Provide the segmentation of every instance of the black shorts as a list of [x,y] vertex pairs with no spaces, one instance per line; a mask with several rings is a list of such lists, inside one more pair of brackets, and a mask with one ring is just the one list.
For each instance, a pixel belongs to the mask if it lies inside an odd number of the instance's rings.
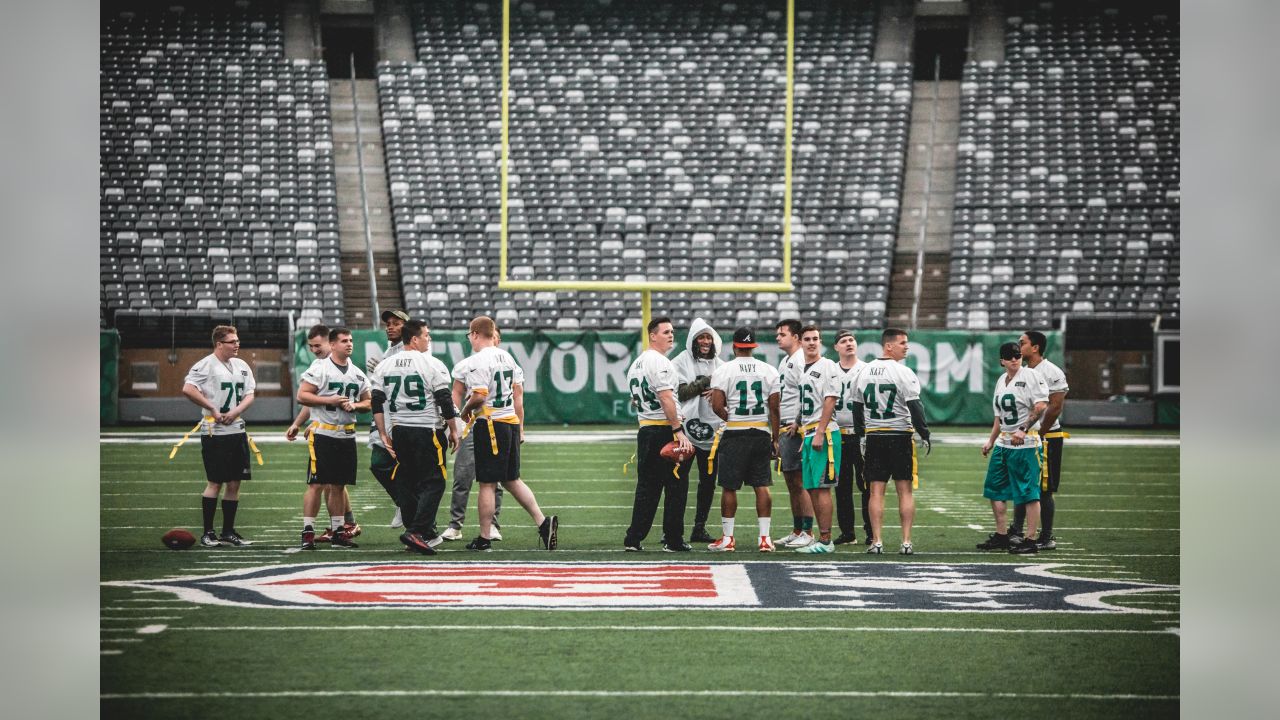
[[396,482],[411,479],[444,483],[444,470],[447,445],[443,444],[436,429],[423,427],[395,426],[392,430],[392,439],[396,457],[393,477]]
[[758,430],[732,430],[723,433],[716,451],[715,466],[719,486],[729,490],[736,490],[745,485],[753,487],[767,487],[773,484],[770,464],[772,452],[772,442],[769,432]]
[[355,436],[341,439],[319,434],[314,432],[309,440],[312,459],[308,475],[308,484],[345,485],[356,485],[357,450]]
[[207,480],[212,483],[220,483],[247,480],[251,478],[248,438],[246,432],[227,435],[201,435],[202,458]]
[[[520,479],[520,458],[519,425],[501,422],[478,421],[473,425],[476,481],[483,483],[500,483]],[[495,454],[493,440],[496,436],[497,454]]]
[[916,463],[915,448],[912,433],[881,432],[867,434],[866,456],[864,461],[865,477],[867,482],[886,482],[890,480],[907,481],[914,481],[916,477]]
[[1053,493],[1058,492],[1061,473],[1062,454],[1064,439],[1060,437],[1044,439],[1042,445],[1041,465],[1046,475],[1042,477],[1041,490]]

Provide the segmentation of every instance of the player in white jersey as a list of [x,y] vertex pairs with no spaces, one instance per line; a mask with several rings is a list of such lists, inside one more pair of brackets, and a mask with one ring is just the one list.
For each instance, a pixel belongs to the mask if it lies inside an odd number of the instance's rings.
[[[240,342],[236,328],[229,326],[216,326],[212,335],[214,350],[195,364],[184,378],[183,395],[203,410],[201,429],[201,449],[207,483],[202,495],[203,534],[200,543],[208,548],[224,543],[239,546],[252,544],[237,533],[234,525],[241,481],[250,479],[250,444],[242,414],[255,400],[255,381],[249,365],[238,357]],[[214,536],[213,523],[220,492],[222,491],[223,526],[221,536]]]
[[680,464],[679,470],[687,485],[695,460],[699,469],[699,479],[696,492],[694,524],[689,537],[689,542],[713,542],[705,527],[714,496],[716,483],[715,464],[707,462],[713,441],[723,422],[710,405],[710,379],[715,370],[725,363],[719,356],[723,345],[719,333],[701,318],[696,318],[692,323],[686,341],[686,349],[671,361],[677,372],[677,397],[686,435],[695,448],[695,455]]
[[382,444],[397,461],[390,478],[407,530],[399,538],[408,548],[422,554],[435,555],[435,547],[442,542],[435,530],[435,516],[444,493],[447,472],[445,447],[457,448],[459,432],[457,413],[450,390],[451,382],[448,370],[443,363],[429,354],[430,334],[422,322],[411,320],[404,323],[401,332],[403,350],[381,361],[371,376],[373,417]]
[[[1019,347],[1025,366],[1033,369],[1045,380],[1049,394],[1048,405],[1037,427],[1041,438],[1041,512],[1039,536],[1036,540],[1039,550],[1052,550],[1057,547],[1052,534],[1055,512],[1055,495],[1059,489],[1064,440],[1070,435],[1061,428],[1060,418],[1069,386],[1063,370],[1045,358],[1044,353],[1047,348],[1047,337],[1042,333],[1028,329],[1019,339]],[[1015,517],[1009,533],[1021,535],[1026,511],[1023,506],[1015,506]]]
[[872,489],[868,507],[871,517],[873,541],[866,552],[880,555],[883,550],[881,534],[886,486],[889,480],[894,479],[902,528],[901,554],[913,554],[911,532],[915,511],[913,491],[918,485],[917,463],[913,432],[918,433],[925,444],[927,455],[931,450],[930,433],[920,398],[921,386],[917,375],[903,363],[908,353],[908,334],[904,331],[891,327],[882,332],[883,356],[871,362],[858,378],[854,409],[854,422],[864,424],[866,435],[865,477]]
[[692,452],[693,446],[684,431],[675,394],[678,382],[676,370],[666,355],[674,345],[674,330],[669,317],[654,317],[647,326],[649,347],[640,354],[627,371],[628,385],[640,426],[637,436],[637,481],[630,524],[624,539],[624,550],[633,552],[643,550],[641,543],[651,530],[659,501],[665,495],[663,518],[663,551],[681,552],[693,549],[683,539],[683,527],[688,488],[687,477],[681,478],[677,465],[661,456],[661,448],[674,440],[683,452]]
[[[1014,554],[1036,553],[1038,549],[1033,537],[1039,520],[1041,475],[1039,451],[1040,439],[1034,428],[1048,404],[1048,388],[1042,377],[1034,370],[1022,366],[1022,359],[1018,344],[1010,342],[1000,346],[1000,363],[1005,372],[997,380],[993,398],[994,419],[990,436],[982,447],[983,457],[990,456],[982,495],[991,501],[997,531],[976,547],[981,550],[1005,549]],[[1009,501],[1026,507],[1027,537],[1013,541],[1005,531],[1006,519],[1006,505]]]
[[[343,488],[356,483],[356,413],[370,410],[371,391],[367,376],[349,360],[353,350],[352,332],[344,328],[335,328],[330,331],[331,352],[328,358],[316,360],[303,374],[297,395],[298,402],[312,408],[313,427],[308,439],[310,460],[308,484],[328,485],[327,506],[330,515],[331,545],[336,548],[353,548],[352,534],[344,528],[345,506]],[[318,497],[312,505],[304,505],[302,547],[314,550],[314,521],[319,509]]]
[[[476,479],[474,441],[474,433],[464,430],[461,441],[455,452],[455,462],[450,507],[450,522],[441,535],[445,541],[462,540],[462,532],[470,495]],[[452,371],[452,393],[455,404],[461,407],[469,394],[465,380],[470,362],[474,356],[468,356],[455,365]],[[500,484],[494,487],[494,512],[489,536],[492,541],[502,541],[500,518],[503,492]],[[501,331],[495,328],[496,337],[500,347]]]
[[536,525],[544,548],[555,551],[558,543],[558,518],[554,515],[543,515],[533,492],[520,478],[520,445],[523,441],[523,371],[509,353],[497,346],[498,338],[496,326],[491,318],[480,315],[470,323],[469,338],[474,353],[465,380],[469,390],[469,397],[462,411],[462,420],[470,422],[474,414],[473,428],[476,481],[480,483],[479,501],[480,534],[467,545],[468,549],[486,551],[491,549],[491,532],[495,503],[494,489],[498,483],[528,512]]
[[857,379],[867,364],[860,361],[857,354],[857,342],[853,332],[849,330],[839,330],[834,345],[839,358],[837,365],[842,374],[841,381],[841,394],[836,403],[834,418],[842,437],[842,448],[839,481],[835,493],[836,517],[841,533],[833,541],[835,545],[856,543],[855,529],[856,515],[853,497],[855,488],[860,492],[864,535],[871,543],[871,527],[868,512],[870,490],[865,481],[862,451],[860,445],[861,437],[854,422],[853,413]]
[[799,377],[800,416],[799,421],[804,442],[802,448],[802,482],[813,506],[819,534],[817,539],[807,545],[795,548],[796,553],[821,554],[835,552],[831,537],[833,509],[832,490],[838,482],[842,451],[842,437],[833,421],[834,409],[842,389],[842,373],[833,361],[821,355],[822,350],[820,330],[811,324],[801,329],[801,345],[804,355],[804,365]]
[[710,453],[721,488],[721,515],[722,537],[707,547],[714,552],[730,552],[736,549],[734,536],[737,505],[737,490],[745,484],[754,489],[759,530],[758,551],[771,553],[776,548],[770,536],[772,499],[769,488],[772,484],[770,461],[776,456],[780,424],[779,372],[768,364],[753,357],[752,352],[757,346],[754,329],[740,326],[733,335],[733,359],[717,368],[711,378],[711,404],[714,411],[724,422]]
[[800,347],[801,321],[786,318],[775,325],[777,345],[785,354],[778,367],[780,375],[780,408],[782,428],[779,440],[778,464],[787,486],[793,521],[792,533],[774,540],[777,546],[795,548],[812,543],[813,508],[808,493],[804,491],[802,475],[802,439],[798,422],[799,402],[798,378],[803,366],[803,351]]
[[[395,460],[383,445],[380,435],[371,422],[367,444],[370,450],[370,471],[396,505],[396,511],[390,524],[392,528],[403,527],[402,512],[395,487],[391,483],[391,476],[396,464]],[[370,374],[382,360],[391,357],[401,351],[403,347],[402,333],[404,324],[411,319],[405,311],[398,309],[383,310],[380,316],[383,323],[388,345],[381,355],[373,354],[366,358],[366,372]]]

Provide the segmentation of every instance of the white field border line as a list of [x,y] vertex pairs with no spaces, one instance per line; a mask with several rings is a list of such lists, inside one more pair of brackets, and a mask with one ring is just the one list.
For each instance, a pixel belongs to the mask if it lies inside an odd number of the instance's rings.
[[[1149,514],[1180,514],[1180,509],[1094,509],[1072,508],[1067,507],[1056,511],[1062,513],[1126,513]],[[557,510],[633,510],[633,505],[556,505],[551,508]],[[170,505],[159,507],[101,507],[100,511],[145,512],[171,512],[176,509]],[[287,506],[251,506],[246,509],[277,512],[282,511],[296,511],[296,504]]]
[[637,632],[655,631],[670,632],[787,633],[988,633],[1013,634],[1105,634],[1128,635],[1171,635],[1173,628],[1154,630],[1081,628],[1077,629],[1050,628],[1046,629],[932,627],[887,627],[865,626],[846,627],[834,626],[821,627],[749,626],[709,626],[585,625],[436,625],[415,624],[407,625],[285,626],[208,626],[170,627],[167,631],[215,632],[228,631],[264,632],[285,631],[422,631],[433,632],[454,631],[467,632],[481,630],[491,631],[570,632],[586,631]]
[[[1103,610],[1110,614],[1151,615],[1166,614],[1162,611],[1105,603],[1103,598],[1141,596],[1146,593],[1180,591],[1180,586],[1139,581],[1062,575],[1053,571],[1068,566],[1059,562],[1017,566],[1017,573],[1050,579],[1079,580],[1124,586],[1118,589],[1068,595],[1069,604],[1083,608],[1051,611],[1055,613],[1092,613]],[[361,566],[403,564],[403,560],[376,560],[368,561],[298,563],[287,565],[257,566],[211,573],[186,569],[179,571],[187,575],[147,580],[100,582],[103,587],[149,588],[169,582],[189,581],[192,575],[219,582],[227,582],[268,567],[288,567],[296,571],[313,566]],[[260,608],[260,604],[230,600],[212,594],[199,587],[167,587],[179,600],[207,605]],[[350,609],[384,608],[417,611],[529,610],[527,605],[495,605],[479,608],[472,606],[387,606],[379,604],[352,605]],[[780,608],[758,607],[726,607],[714,609],[718,611],[763,612],[830,612],[829,608],[813,607]],[[972,611],[963,609],[925,609],[892,607],[875,610],[879,612],[936,613],[953,614]],[[667,561],[629,562],[629,566],[704,564],[708,561]],[[594,561],[557,561],[538,564],[560,567],[601,565]],[[334,610],[330,605],[286,605],[278,608],[288,610]],[[1011,610],[986,610],[992,614],[1040,614],[1047,611],[1037,609],[1015,609]],[[566,606],[553,608],[558,611],[577,612],[596,612],[610,608]],[[527,565],[528,561],[491,559],[481,563],[487,565]],[[651,611],[671,611],[672,605],[627,607],[628,610]],[[948,565],[1002,565],[1011,563],[944,563]],[[472,561],[449,561],[445,563],[472,566],[480,563]],[[773,561],[747,561],[727,564],[739,565],[769,563]],[[888,564],[920,565],[914,563],[893,563]]]
[[252,692],[171,692],[137,693],[104,693],[99,696],[103,700],[181,699],[238,699],[352,697],[506,697],[515,698],[538,697],[646,698],[651,697],[719,697],[736,699],[745,697],[848,698],[962,698],[1127,701],[1180,701],[1180,695],[1064,693],[969,692],[947,691],[829,691],[809,690],[799,691],[777,690],[550,690],[438,690],[430,689],[408,690],[308,690]]
[[[623,431],[561,432],[530,432],[526,434],[526,444],[582,444],[612,442],[634,442],[637,431],[631,429]],[[1180,447],[1180,436],[1086,436],[1073,436],[1069,443],[1074,446],[1144,447],[1159,448]],[[108,432],[100,433],[100,444],[141,444],[172,445],[182,432],[149,432],[123,433]],[[979,448],[987,436],[983,434],[934,433],[930,438],[935,444],[948,445],[971,445]],[[297,440],[291,442],[280,433],[255,435],[254,439],[257,444],[278,444],[302,446]]]

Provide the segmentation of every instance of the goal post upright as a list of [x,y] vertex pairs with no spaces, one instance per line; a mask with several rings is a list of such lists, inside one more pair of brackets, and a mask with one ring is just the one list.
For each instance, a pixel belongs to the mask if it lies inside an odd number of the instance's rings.
[[500,106],[501,123],[500,140],[500,190],[499,235],[500,247],[498,289],[516,291],[612,291],[639,292],[641,296],[641,345],[647,347],[647,327],[652,315],[651,300],[653,291],[682,291],[744,293],[792,291],[792,179],[794,100],[794,0],[787,0],[786,23],[785,100],[783,214],[782,223],[782,277],[776,281],[737,282],[733,281],[600,280],[590,281],[550,280],[513,280],[508,277],[509,223],[509,170],[510,22],[510,0],[502,0],[502,72]]

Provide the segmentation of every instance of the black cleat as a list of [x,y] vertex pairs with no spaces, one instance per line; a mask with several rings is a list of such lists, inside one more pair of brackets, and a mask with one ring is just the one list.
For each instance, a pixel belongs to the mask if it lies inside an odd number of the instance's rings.
[[857,540],[853,532],[842,533],[832,541],[836,545],[849,544],[856,544]]
[[643,552],[644,550],[640,543],[624,543],[624,552]]
[[1036,545],[1040,551],[1053,550],[1057,547],[1056,543],[1051,535],[1046,537],[1042,532],[1036,540]]
[[688,552],[692,551],[692,547],[688,543],[682,542],[678,544],[672,544],[664,543],[662,547],[664,552]]
[[471,542],[467,544],[466,549],[476,551],[488,552],[492,550],[491,540],[489,539],[477,536]]
[[1010,546],[1010,535],[1004,534],[993,533],[988,536],[987,540],[976,545],[976,549],[985,551],[996,550],[1007,550]]
[[554,515],[545,516],[543,523],[539,526],[538,531],[540,538],[545,549],[550,550],[556,550],[558,545],[558,516]]
[[307,528],[302,531],[301,549],[306,550],[315,550],[316,548],[315,539],[316,535],[313,528]]
[[235,531],[233,530],[223,532],[218,539],[224,544],[240,547],[253,545],[253,542],[246,540]]
[[1011,543],[1008,552],[1012,554],[1033,554],[1038,552],[1037,544],[1033,539],[1023,538],[1015,544]]
[[427,539],[417,532],[407,531],[399,536],[400,541],[409,548],[423,555],[437,555],[436,550],[432,547]]
[[704,525],[695,525],[690,535],[689,540],[692,542],[702,543],[700,542],[712,543],[716,542],[716,538],[713,538],[706,530]]
[[353,541],[351,535],[343,529],[339,529],[332,533],[330,543],[333,548],[357,548],[358,544]]

